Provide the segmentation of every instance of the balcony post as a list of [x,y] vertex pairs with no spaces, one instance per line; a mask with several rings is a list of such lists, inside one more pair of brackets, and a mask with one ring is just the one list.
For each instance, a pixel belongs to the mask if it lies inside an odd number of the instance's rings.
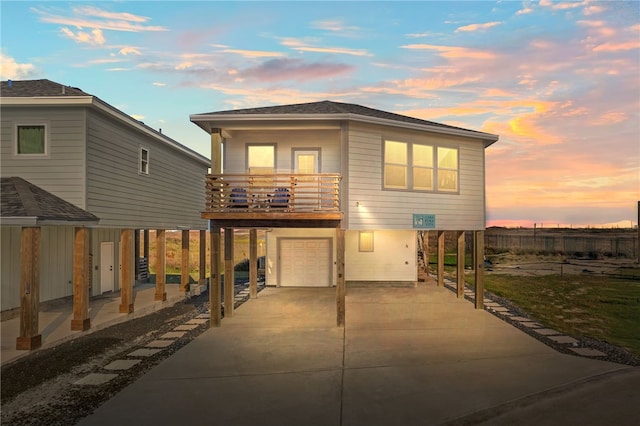
[[336,229],[336,234],[337,268],[336,302],[337,308],[337,327],[344,327],[345,324],[346,308],[345,304],[346,300],[345,265],[345,231],[339,225]]
[[210,313],[210,327],[219,327],[221,323],[221,277],[220,273],[221,271],[220,256],[221,230],[219,226],[215,225],[213,221],[210,221],[210,272],[211,270],[209,289]]
[[220,129],[212,129],[211,136],[211,174],[222,174],[222,137]]
[[224,228],[224,256],[225,260],[224,273],[224,316],[227,318],[233,317],[235,295],[234,290],[234,228]]
[[441,230],[437,232],[437,286],[440,287],[444,286],[444,268],[445,246],[445,232]]
[[250,296],[252,299],[257,297],[257,279],[258,275],[257,248],[257,229],[253,228],[250,231],[250,241],[249,243],[250,251],[249,276],[250,280],[249,282]]

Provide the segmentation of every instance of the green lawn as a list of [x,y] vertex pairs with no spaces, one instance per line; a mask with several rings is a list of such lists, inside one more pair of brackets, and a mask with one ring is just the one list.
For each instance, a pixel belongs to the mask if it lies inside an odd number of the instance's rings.
[[[622,347],[640,356],[640,279],[637,271],[626,278],[621,274],[614,277],[603,275],[578,275],[516,276],[484,274],[485,290],[511,301],[535,319],[547,326],[577,338],[589,337]],[[467,276],[467,281],[473,282],[473,277]]]

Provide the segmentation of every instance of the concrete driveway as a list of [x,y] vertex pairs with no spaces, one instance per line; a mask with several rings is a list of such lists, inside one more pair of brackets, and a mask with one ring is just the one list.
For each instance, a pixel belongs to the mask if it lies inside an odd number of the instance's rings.
[[415,288],[348,288],[346,300],[346,328],[335,327],[335,289],[298,288],[266,288],[258,297],[243,304],[231,318],[225,318],[220,328],[210,329],[110,400],[79,424],[87,426],[124,424],[155,425],[426,425],[449,423],[472,424],[492,418],[492,410],[502,413],[509,411],[515,420],[524,420],[517,411],[531,409],[535,395],[544,395],[611,375],[640,379],[636,368],[559,353],[487,312],[475,310],[472,304],[431,283],[421,283]]

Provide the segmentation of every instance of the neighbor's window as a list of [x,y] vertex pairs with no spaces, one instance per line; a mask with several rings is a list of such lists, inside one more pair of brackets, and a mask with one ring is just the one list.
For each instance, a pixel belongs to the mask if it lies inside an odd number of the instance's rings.
[[16,125],[16,153],[19,155],[47,155],[47,148],[46,127],[43,125]]
[[374,235],[373,231],[359,231],[359,252],[374,252],[374,244],[373,246],[374,241],[373,239]]
[[458,182],[458,149],[454,148],[414,143],[409,143],[394,141],[385,141],[384,150],[384,188],[391,189],[406,189],[420,191],[449,192],[455,192],[459,191]]
[[407,144],[402,142],[390,141],[385,141],[384,166],[384,186],[388,188],[407,189],[407,171],[408,165]]
[[268,144],[270,145],[247,145],[247,166],[249,174],[273,174],[275,171],[275,145]]
[[148,175],[149,173],[149,152],[148,148],[140,147],[139,156],[139,173],[142,174]]

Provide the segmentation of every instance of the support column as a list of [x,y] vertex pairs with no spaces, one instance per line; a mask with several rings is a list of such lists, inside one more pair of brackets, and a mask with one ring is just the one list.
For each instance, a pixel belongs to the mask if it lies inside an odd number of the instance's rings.
[[475,253],[476,255],[474,260],[475,266],[475,309],[484,309],[484,285],[483,281],[484,273],[484,231],[474,231],[474,245],[476,248]]
[[[206,230],[200,230],[199,233],[199,278],[198,285],[202,288],[206,283]],[[200,292],[196,293],[200,295]]]
[[437,269],[437,287],[444,287],[444,272],[445,238],[445,231],[438,231],[437,236]]
[[345,324],[346,310],[346,293],[345,270],[345,231],[340,226],[336,230],[336,234],[337,266],[337,278],[336,293],[337,315],[337,326],[342,328]]
[[121,303],[119,307],[119,313],[131,313],[134,311],[133,296],[133,289],[134,273],[133,262],[134,258],[133,229],[121,229],[120,248],[120,281]]
[[464,298],[464,292],[465,280],[464,276],[465,260],[465,231],[457,231],[457,259],[456,263],[457,269],[457,298]]
[[220,129],[212,129],[211,134],[211,174],[222,174],[222,137]]
[[21,231],[21,250],[20,297],[20,333],[16,341],[16,350],[31,350],[39,348],[42,342],[41,335],[38,333],[39,329],[39,299],[40,277],[40,247],[41,231],[40,227],[23,227]]
[[147,261],[149,260],[150,246],[150,234],[148,229],[143,230],[143,257],[147,259]]
[[189,292],[189,284],[190,280],[189,275],[189,230],[183,230],[182,233],[181,268],[181,277],[180,292]]
[[221,234],[220,227],[213,224],[213,221],[210,221],[210,273],[211,271],[209,290],[210,314],[210,327],[219,327],[221,323],[221,274],[220,254]]
[[429,272],[429,262],[430,258],[429,245],[429,231],[427,230],[428,231],[423,231],[423,242],[422,240],[423,245],[422,249],[423,251],[425,262],[424,268],[424,272],[428,274]]
[[167,301],[167,295],[165,286],[166,284],[166,234],[164,229],[158,229],[156,232],[156,261],[155,265],[156,273],[156,283],[154,301]]
[[224,237],[224,255],[225,259],[224,272],[224,315],[227,319],[233,316],[235,295],[234,292],[234,283],[235,279],[234,274],[234,228],[225,228]]
[[88,311],[89,303],[89,275],[91,272],[89,269],[89,261],[90,229],[83,227],[77,227],[74,231],[73,289],[73,317],[70,324],[70,330],[84,331],[90,329],[90,319]]
[[140,270],[139,266],[140,262],[140,230],[135,228],[134,233],[134,272],[135,280],[137,281],[139,276]]
[[257,229],[250,229],[249,237],[249,250],[250,254],[249,271],[249,282],[250,298],[257,298],[257,286],[258,270],[258,266],[257,239]]

